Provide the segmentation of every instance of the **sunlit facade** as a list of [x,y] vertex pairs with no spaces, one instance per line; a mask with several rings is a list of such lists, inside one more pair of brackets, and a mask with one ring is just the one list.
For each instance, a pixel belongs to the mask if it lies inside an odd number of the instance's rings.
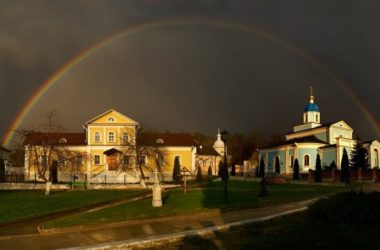
[[[310,169],[315,170],[317,154],[320,155],[322,166],[330,166],[334,164],[340,169],[341,161],[343,154],[345,148],[349,157],[357,141],[353,137],[354,130],[347,123],[342,120],[326,124],[321,124],[321,116],[319,108],[315,101],[314,95],[311,90],[309,101],[305,108],[303,115],[303,124],[295,126],[292,132],[285,135],[286,140],[280,143],[261,148],[259,151],[259,157],[264,159],[266,173],[274,173],[279,171],[282,174],[291,174],[293,171],[293,165],[296,158],[300,167],[300,172],[306,172]],[[371,168],[379,167],[379,156],[380,144],[378,140],[373,140],[362,145],[368,150],[368,163]],[[279,162],[279,168],[276,172],[276,161]]]

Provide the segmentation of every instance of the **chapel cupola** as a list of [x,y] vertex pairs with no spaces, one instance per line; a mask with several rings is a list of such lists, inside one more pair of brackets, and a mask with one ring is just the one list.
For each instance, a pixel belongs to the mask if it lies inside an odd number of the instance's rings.
[[220,129],[218,129],[217,138],[217,139],[214,143],[213,147],[215,150],[216,151],[221,155],[225,154],[224,153],[224,143],[221,139],[221,136]]
[[303,123],[306,124],[311,123],[315,123],[320,124],[320,113],[319,108],[317,104],[315,104],[315,98],[313,94],[313,89],[314,88],[310,87],[310,97],[309,102],[306,106],[303,115]]

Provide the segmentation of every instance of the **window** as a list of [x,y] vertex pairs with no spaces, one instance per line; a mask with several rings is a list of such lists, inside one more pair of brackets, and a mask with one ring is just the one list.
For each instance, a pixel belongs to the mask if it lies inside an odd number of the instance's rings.
[[110,142],[114,142],[115,140],[115,133],[113,132],[109,132],[108,137],[108,141]]
[[141,165],[146,165],[147,163],[147,157],[148,156],[144,155],[140,157],[140,161]]
[[94,165],[100,165],[100,155],[95,155],[94,158]]
[[294,157],[292,154],[290,157],[290,166],[293,167],[294,161]]
[[130,157],[128,155],[124,155],[123,158],[123,164],[126,166],[128,166],[130,161]]
[[320,123],[319,122],[319,117],[317,113],[316,115],[316,122]]
[[210,167],[213,167],[214,161],[212,160],[210,160]]
[[100,133],[99,132],[95,132],[94,141],[96,142],[100,142]]
[[114,122],[116,120],[112,117],[110,117],[106,120],[109,122]]
[[309,155],[304,155],[304,166],[309,166],[309,162],[310,160]]
[[38,160],[40,165],[45,166],[47,163],[47,157],[44,155],[40,155]]
[[125,144],[126,143],[129,141],[129,137],[127,132],[123,132],[122,140]]
[[374,149],[374,167],[379,167],[379,153],[377,149]]
[[64,166],[65,164],[65,157],[61,152],[58,156],[58,165],[60,166]]
[[67,143],[67,139],[65,138],[60,138],[59,141],[60,144],[64,144]]
[[164,162],[164,156],[162,155],[158,155],[158,162],[159,166],[163,166]]
[[83,164],[83,155],[79,154],[76,156],[76,166],[82,166]]

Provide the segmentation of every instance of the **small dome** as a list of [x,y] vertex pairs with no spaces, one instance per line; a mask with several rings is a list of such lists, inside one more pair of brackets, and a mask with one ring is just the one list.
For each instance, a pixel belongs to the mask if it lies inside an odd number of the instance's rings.
[[313,111],[317,112],[321,112],[319,110],[319,107],[314,103],[308,103],[306,107],[305,108],[305,112]]
[[224,142],[220,140],[216,140],[214,143],[213,147],[216,148],[224,148]]

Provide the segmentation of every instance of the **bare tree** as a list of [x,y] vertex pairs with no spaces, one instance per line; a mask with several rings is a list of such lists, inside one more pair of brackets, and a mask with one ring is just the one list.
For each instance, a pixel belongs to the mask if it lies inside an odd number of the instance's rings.
[[140,126],[136,131],[135,138],[126,138],[123,136],[121,136],[121,150],[123,154],[124,161],[122,165],[124,166],[125,170],[130,169],[134,169],[139,173],[140,183],[143,187],[147,188],[145,181],[145,172],[152,172],[156,170],[162,174],[162,169],[167,163],[165,159],[166,154],[163,145],[163,141],[159,137],[159,133],[143,133],[142,129]]
[[[78,151],[72,150],[66,137],[70,133],[64,133],[64,127],[62,126],[56,111],[52,111],[43,115],[47,122],[36,125],[30,129],[17,131],[20,135],[24,137],[25,159],[25,163],[28,162],[34,169],[34,171],[38,178],[46,183],[46,195],[50,195],[50,187],[53,180],[56,180],[56,176],[53,176],[58,170],[63,171],[81,171],[82,169],[76,166],[78,154]],[[85,159],[87,158],[84,154],[81,159]]]

